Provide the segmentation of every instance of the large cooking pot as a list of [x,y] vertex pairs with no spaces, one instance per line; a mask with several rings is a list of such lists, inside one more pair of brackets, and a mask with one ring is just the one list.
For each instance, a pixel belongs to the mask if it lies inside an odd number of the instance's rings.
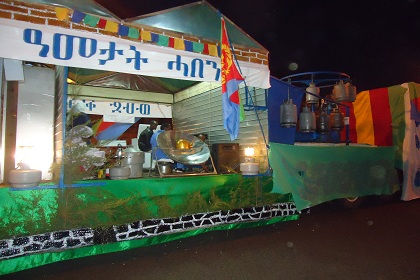
[[143,176],[143,166],[145,155],[144,157],[144,152],[132,148],[128,148],[124,150],[124,157],[122,160],[122,165],[130,167],[130,174],[129,178],[138,178]]

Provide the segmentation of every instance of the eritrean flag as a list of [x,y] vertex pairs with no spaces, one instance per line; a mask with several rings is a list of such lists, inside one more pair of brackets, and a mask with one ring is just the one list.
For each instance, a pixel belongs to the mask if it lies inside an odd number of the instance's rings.
[[238,137],[239,131],[239,122],[245,119],[245,115],[239,92],[239,88],[238,84],[244,80],[237,67],[234,62],[224,20],[222,16],[221,21],[221,53],[222,85],[222,107],[223,111],[224,127],[229,134],[232,141]]

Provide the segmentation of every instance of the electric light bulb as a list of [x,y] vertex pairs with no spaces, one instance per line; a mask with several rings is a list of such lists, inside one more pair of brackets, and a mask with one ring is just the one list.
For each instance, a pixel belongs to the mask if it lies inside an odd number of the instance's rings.
[[246,148],[245,149],[245,156],[250,157],[254,156],[254,148],[248,147]]

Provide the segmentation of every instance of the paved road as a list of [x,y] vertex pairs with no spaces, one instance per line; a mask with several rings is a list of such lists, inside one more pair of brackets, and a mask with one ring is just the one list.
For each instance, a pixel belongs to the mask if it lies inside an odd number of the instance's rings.
[[420,199],[409,202],[398,201],[379,206],[366,207],[349,211],[332,211],[326,204],[313,208],[310,214],[302,215],[300,220],[251,229],[212,232],[191,238],[164,244],[117,253],[58,263],[9,275],[5,279],[93,279],[97,280],[118,279],[297,279],[420,279]]

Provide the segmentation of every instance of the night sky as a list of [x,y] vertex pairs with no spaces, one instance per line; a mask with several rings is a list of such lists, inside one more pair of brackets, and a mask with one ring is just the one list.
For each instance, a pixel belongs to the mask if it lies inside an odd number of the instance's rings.
[[[340,1],[312,0],[208,0],[208,2],[263,46],[270,52],[270,66],[271,74],[278,78],[293,74],[314,71],[334,71],[348,73],[359,91],[395,85],[411,81],[420,83],[420,0],[393,0],[389,1],[367,0]],[[121,18],[130,18],[193,2],[184,0],[96,0]]]

